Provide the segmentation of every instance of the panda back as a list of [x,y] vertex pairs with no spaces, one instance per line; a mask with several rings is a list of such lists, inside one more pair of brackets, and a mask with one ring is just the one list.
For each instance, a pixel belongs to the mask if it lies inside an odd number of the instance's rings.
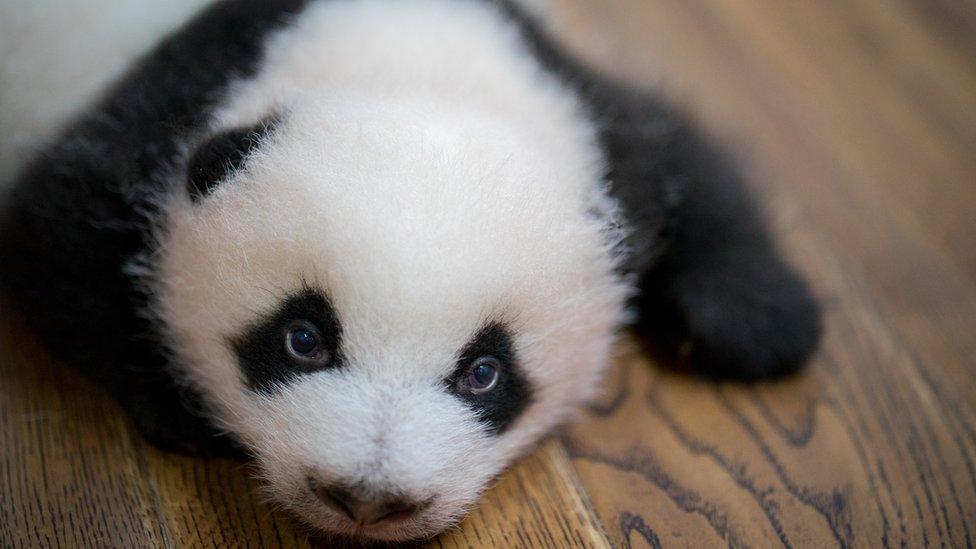
[[211,0],[175,0],[148,3],[142,0],[11,0],[0,4],[0,125],[4,130],[0,134],[0,189],[9,185],[26,158],[35,154],[41,144],[53,138],[66,122],[89,106],[105,87],[163,37],[183,23]]

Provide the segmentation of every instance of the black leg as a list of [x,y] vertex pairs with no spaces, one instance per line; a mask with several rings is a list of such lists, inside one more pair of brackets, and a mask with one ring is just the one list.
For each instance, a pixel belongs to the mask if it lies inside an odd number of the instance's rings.
[[494,0],[521,26],[526,42],[538,60],[578,92],[599,126],[601,142],[606,153],[611,191],[622,207],[631,231],[627,243],[632,252],[623,269],[639,279],[641,294],[635,302],[640,311],[639,331],[673,358],[684,358],[704,373],[719,377],[749,379],[772,377],[795,371],[815,349],[821,332],[819,309],[806,284],[781,258],[768,235],[758,212],[733,166],[680,116],[655,98],[631,91],[579,62],[548,37],[539,22],[521,11],[513,0]]
[[245,455],[239,446],[228,436],[218,432],[204,414],[198,398],[186,389],[178,389],[170,379],[165,379],[161,377],[156,384],[140,383],[127,387],[122,395],[117,395],[119,401],[129,416],[136,430],[150,443],[163,450],[188,454],[243,459]]
[[779,255],[755,204],[734,165],[678,115],[652,99],[618,91],[613,101],[603,104],[603,137],[611,162],[610,177],[614,195],[619,199],[633,229],[629,243],[634,254],[626,266],[639,280],[640,295],[635,301],[639,311],[638,332],[669,359],[690,365],[707,376],[745,380],[768,378],[789,374],[801,366],[817,346],[821,331],[820,310],[807,285]]

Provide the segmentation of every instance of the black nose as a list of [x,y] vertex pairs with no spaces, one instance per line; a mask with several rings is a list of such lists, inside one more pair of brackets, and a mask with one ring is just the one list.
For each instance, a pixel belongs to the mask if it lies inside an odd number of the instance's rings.
[[382,522],[394,522],[408,519],[419,509],[419,505],[413,502],[392,494],[374,493],[367,496],[362,491],[335,484],[321,484],[310,477],[309,482],[310,488],[322,502],[335,511],[345,515],[351,520],[362,525],[373,525]]

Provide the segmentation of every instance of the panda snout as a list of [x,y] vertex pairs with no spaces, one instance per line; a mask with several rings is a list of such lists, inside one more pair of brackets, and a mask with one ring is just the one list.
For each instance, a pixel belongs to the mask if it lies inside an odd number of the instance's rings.
[[397,493],[386,491],[375,491],[334,482],[328,482],[313,476],[308,476],[307,483],[309,490],[328,508],[334,513],[343,516],[360,526],[374,526],[383,523],[395,523],[411,519],[428,506],[430,502],[420,502]]

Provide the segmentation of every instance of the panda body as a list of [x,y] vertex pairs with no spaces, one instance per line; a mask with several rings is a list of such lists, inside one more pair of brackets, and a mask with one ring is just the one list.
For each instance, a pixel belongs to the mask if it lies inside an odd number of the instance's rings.
[[272,498],[315,527],[343,535],[395,540],[429,536],[457,521],[501,470],[593,393],[630,304],[642,332],[662,334],[665,347],[694,341],[693,361],[714,375],[747,378],[774,376],[794,369],[813,350],[819,330],[817,309],[803,282],[779,259],[734,171],[687,123],[654,99],[612,83],[564,55],[517,5],[501,0],[225,0],[208,7],[150,52],[22,171],[11,191],[0,224],[4,286],[54,352],[85,369],[118,398],[141,432],[159,445],[187,451],[223,452],[238,446],[253,456]]

